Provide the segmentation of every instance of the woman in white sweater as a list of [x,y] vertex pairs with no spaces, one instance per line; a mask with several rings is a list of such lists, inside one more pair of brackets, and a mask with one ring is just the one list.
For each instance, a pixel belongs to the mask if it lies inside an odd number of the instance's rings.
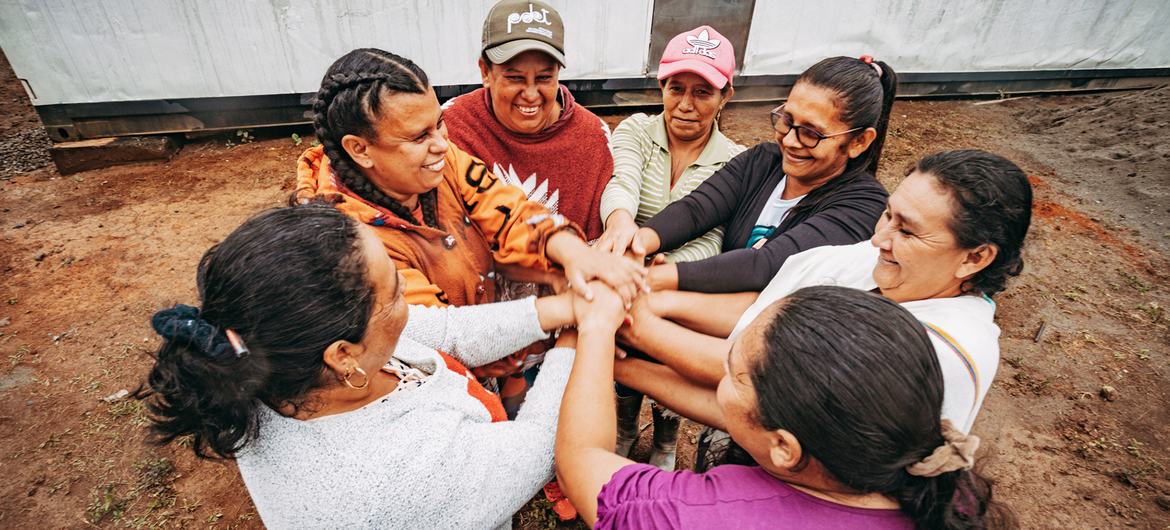
[[[156,313],[151,324],[165,339],[142,395],[154,416],[152,428],[161,444],[190,434],[197,455],[235,460],[261,517],[268,528],[381,527],[508,528],[513,514],[552,478],[553,446],[559,403],[574,357],[571,347],[551,349],[534,387],[515,421],[507,421],[498,397],[482,388],[467,369],[495,361],[575,321],[570,295],[458,308],[407,307],[402,295],[404,284],[375,234],[329,206],[315,204],[268,211],[249,220],[203,256],[197,277],[202,308],[179,305]],[[613,312],[602,303],[586,307]]]

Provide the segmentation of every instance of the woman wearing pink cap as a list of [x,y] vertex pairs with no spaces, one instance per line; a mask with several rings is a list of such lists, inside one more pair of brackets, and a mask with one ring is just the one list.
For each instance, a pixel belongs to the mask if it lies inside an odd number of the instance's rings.
[[[660,62],[657,75],[662,92],[663,112],[657,115],[635,114],[621,122],[614,131],[611,145],[614,162],[614,174],[601,197],[600,213],[606,230],[595,246],[605,251],[624,253],[640,226],[671,203],[686,196],[745,148],[729,139],[719,131],[717,116],[733,95],[732,78],[736,63],[733,45],[712,27],[702,26],[675,36],[667,45]],[[653,446],[649,464],[673,471],[679,418],[655,405],[652,410],[654,419]],[[627,456],[636,440],[642,395],[618,385],[618,455]],[[719,254],[722,241],[722,227],[716,227],[664,256],[668,262],[682,262],[706,259]]]

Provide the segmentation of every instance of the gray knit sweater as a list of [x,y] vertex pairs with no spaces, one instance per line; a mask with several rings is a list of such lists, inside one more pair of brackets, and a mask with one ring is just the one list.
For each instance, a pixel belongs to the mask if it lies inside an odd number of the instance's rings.
[[467,394],[467,377],[448,369],[435,350],[442,350],[470,367],[487,364],[548,336],[539,326],[533,298],[479,306],[436,308],[411,306],[408,324],[393,357],[431,374],[420,387],[395,392],[358,410],[305,421],[285,417],[262,405],[258,437],[238,454],[237,464],[262,520],[268,528],[511,528],[511,517],[552,478],[554,437],[560,402],[573,360],[573,350],[560,348],[549,351],[538,378],[515,421],[492,423],[484,404]]

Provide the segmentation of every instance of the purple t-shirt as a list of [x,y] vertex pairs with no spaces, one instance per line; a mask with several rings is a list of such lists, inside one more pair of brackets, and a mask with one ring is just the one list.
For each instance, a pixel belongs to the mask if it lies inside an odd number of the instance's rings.
[[762,468],[731,465],[720,466],[702,474],[686,471],[667,472],[646,464],[631,464],[617,471],[599,493],[597,529],[652,529],[707,528],[765,529],[786,528],[820,529],[861,528],[868,530],[914,530],[913,521],[898,509],[869,509],[844,506],[808,495],[769,475]]

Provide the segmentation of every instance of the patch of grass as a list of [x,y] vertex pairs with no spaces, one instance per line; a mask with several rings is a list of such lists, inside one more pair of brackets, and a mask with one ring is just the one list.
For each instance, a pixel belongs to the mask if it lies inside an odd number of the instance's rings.
[[119,485],[114,482],[96,487],[94,496],[84,512],[86,521],[95,525],[108,518],[115,521],[121,518],[122,514],[133,499],[133,497],[119,495],[118,490]]
[[[91,501],[86,510],[85,517],[89,523],[96,525],[104,521],[117,522],[141,501],[146,501],[143,507],[146,513],[137,513],[123,522],[125,526],[136,528],[151,526],[167,526],[167,518],[173,513],[165,511],[176,505],[177,495],[172,485],[177,476],[173,463],[169,459],[151,456],[138,460],[133,466],[138,475],[136,483],[130,489],[122,491],[124,484],[115,482],[102,484],[96,487]],[[162,509],[159,520],[152,524],[149,517]]]
[[128,418],[131,424],[139,427],[143,427],[149,424],[149,417],[143,403],[136,399],[124,399],[114,404],[110,409],[110,414],[115,418]]
[[1135,275],[1122,271],[1120,273],[1122,278],[1127,285],[1143,294],[1151,290],[1151,286],[1145,283]]
[[1163,320],[1165,316],[1165,310],[1156,302],[1151,302],[1145,305],[1137,307],[1152,323],[1157,323]]

